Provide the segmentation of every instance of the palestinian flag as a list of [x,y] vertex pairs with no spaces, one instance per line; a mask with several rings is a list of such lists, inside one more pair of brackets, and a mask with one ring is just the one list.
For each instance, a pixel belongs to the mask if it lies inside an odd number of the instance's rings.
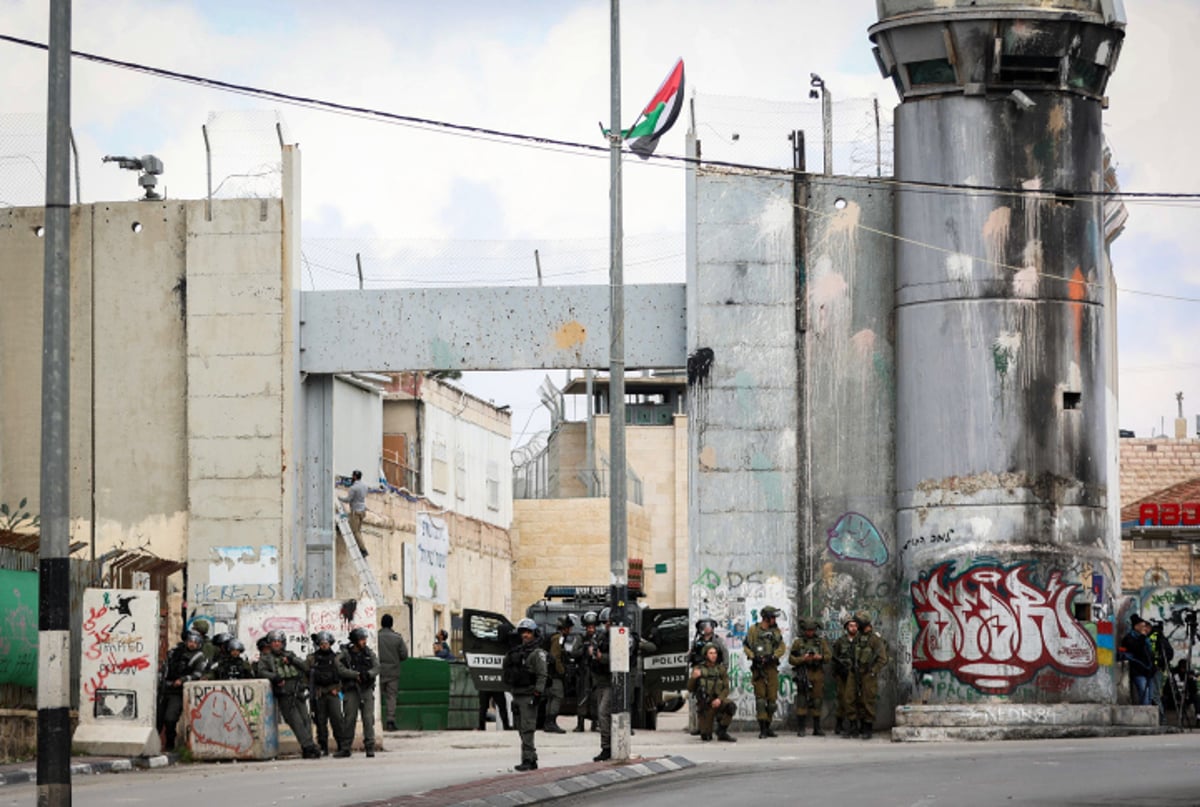
[[667,132],[676,121],[681,111],[684,97],[684,66],[681,58],[656,93],[644,109],[632,128],[621,135],[626,138],[636,138],[630,145],[631,150],[643,159],[649,158],[657,146],[659,138]]

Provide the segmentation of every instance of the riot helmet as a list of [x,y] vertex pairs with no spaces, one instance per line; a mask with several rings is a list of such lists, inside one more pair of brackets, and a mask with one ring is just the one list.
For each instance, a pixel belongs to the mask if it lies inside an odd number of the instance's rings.
[[599,616],[599,621],[603,623],[609,623],[611,620],[611,611],[610,607],[605,607],[600,611]]
[[599,620],[598,614],[594,611],[588,611],[583,616],[582,620],[584,626],[594,626],[598,624]]
[[322,630],[313,635],[314,641],[318,646],[323,643],[327,644],[332,648],[335,643],[335,639],[333,635],[330,631]]
[[244,652],[245,648],[244,644],[240,641],[236,639],[230,639],[225,645],[225,651],[231,655],[236,652],[240,653]]
[[211,640],[213,645],[219,649],[227,645],[227,643],[234,638],[233,634],[226,632],[222,632],[215,635]]
[[358,627],[351,630],[349,634],[349,639],[352,644],[356,644],[361,641],[369,638],[369,632],[364,628]]
[[270,643],[280,642],[285,648],[287,639],[285,632],[281,630],[271,630],[266,635],[266,640]]
[[192,630],[186,630],[182,635],[182,639],[184,643],[189,644],[195,643],[195,644],[200,645],[203,641],[203,637],[199,632]]

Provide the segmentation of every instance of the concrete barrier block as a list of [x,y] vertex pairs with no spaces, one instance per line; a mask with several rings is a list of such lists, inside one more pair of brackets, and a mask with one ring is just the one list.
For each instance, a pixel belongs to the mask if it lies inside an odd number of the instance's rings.
[[1112,724],[1120,726],[1151,727],[1157,727],[1159,723],[1157,707],[1151,706],[1118,705],[1112,707]]
[[207,760],[224,759],[269,759],[280,755],[280,746],[276,720],[276,702],[269,682],[264,680],[242,680],[238,681],[210,681],[190,682],[184,685],[184,714],[188,747],[194,758]]

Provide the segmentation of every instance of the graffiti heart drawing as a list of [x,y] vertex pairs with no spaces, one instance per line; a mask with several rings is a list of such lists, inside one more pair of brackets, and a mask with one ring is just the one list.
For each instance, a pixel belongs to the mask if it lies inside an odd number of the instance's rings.
[[875,566],[884,566],[890,556],[887,547],[876,526],[864,515],[854,512],[849,512],[842,515],[828,532],[827,544],[831,552],[839,558],[870,563]]

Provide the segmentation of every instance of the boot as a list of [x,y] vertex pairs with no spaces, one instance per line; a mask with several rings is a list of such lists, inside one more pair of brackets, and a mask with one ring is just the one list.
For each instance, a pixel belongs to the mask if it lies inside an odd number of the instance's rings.
[[558,726],[556,721],[556,717],[547,717],[543,729],[546,733],[565,734],[565,730]]
[[835,734],[841,736],[844,732],[844,719],[841,717],[837,717],[835,724]]
[[701,733],[701,740],[705,742],[710,742],[713,738],[711,733]]
[[593,757],[593,761],[597,762],[609,760],[612,758],[611,749],[609,748],[602,748],[599,754]]
[[859,728],[858,721],[854,720],[848,720],[846,726],[845,736],[849,738],[855,738],[858,736]]
[[822,729],[820,717],[814,717],[813,722],[813,730],[812,732],[813,736],[824,736],[824,733]]
[[329,756],[329,746],[327,738],[326,740],[320,743],[320,754],[323,758]]
[[763,739],[767,737],[767,721],[762,720],[758,720],[759,731],[758,738]]
[[349,758],[351,755],[351,751],[349,747],[341,747],[331,755],[335,758]]
[[765,736],[768,738],[774,738],[778,736],[771,726],[772,720],[773,719],[769,718],[765,721],[764,726]]
[[537,770],[538,766],[537,761],[525,761],[514,767],[515,771],[523,772]]
[[593,720],[591,724],[590,732],[599,732],[598,723],[597,721]]
[[737,742],[736,738],[730,735],[728,731],[728,726],[718,726],[717,731],[717,740],[724,742]]
[[872,736],[872,727],[870,723],[864,722],[861,727],[859,737],[864,740],[870,740]]
[[797,721],[798,719],[797,737],[804,737],[806,728],[806,716],[798,716]]
[[385,731],[397,731],[396,723],[390,721],[385,724]]
[[371,758],[375,757],[375,748],[374,743],[366,743],[364,747],[365,749],[365,757]]
[[581,733],[585,732],[585,717],[581,715],[577,717],[577,724],[573,731],[575,733]]

